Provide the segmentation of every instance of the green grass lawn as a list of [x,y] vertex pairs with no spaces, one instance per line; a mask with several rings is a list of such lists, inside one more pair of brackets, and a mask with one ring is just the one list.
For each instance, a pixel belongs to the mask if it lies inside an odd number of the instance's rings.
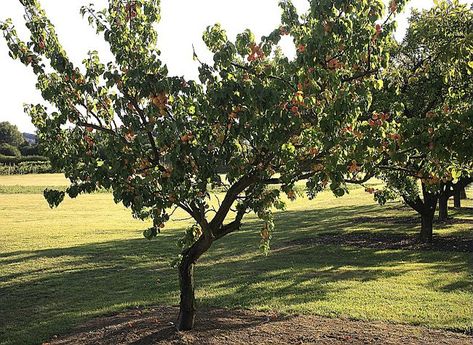
[[[424,325],[429,327],[464,331],[471,330],[473,290],[470,253],[429,251],[367,249],[333,245],[295,245],[292,240],[311,238],[323,233],[335,233],[365,231],[397,233],[417,233],[417,224],[396,224],[385,221],[365,223],[353,221],[360,217],[395,216],[399,217],[416,216],[412,211],[394,202],[384,207],[377,206],[363,189],[352,189],[349,196],[338,198],[323,192],[313,201],[301,198],[289,204],[286,212],[276,213],[276,227],[270,255],[266,257],[258,250],[260,223],[253,217],[248,218],[242,230],[217,242],[201,260],[196,270],[197,294],[200,305],[269,309],[287,313],[311,313],[328,316],[341,316],[365,320],[379,320]],[[51,210],[37,190],[46,185],[57,186],[66,184],[60,175],[30,175],[18,177],[0,177],[0,186],[22,186],[13,194],[0,194],[0,344],[35,344],[67,331],[79,323],[96,316],[119,311],[127,307],[178,303],[177,274],[169,265],[178,253],[176,242],[189,221],[179,220],[186,216],[178,211],[156,240],[146,241],[141,232],[148,224],[132,219],[128,210],[114,203],[110,194],[104,193],[82,196],[74,200],[67,199],[58,209]],[[469,220],[458,224],[436,225],[435,234],[442,235],[471,236],[473,210],[452,211],[456,217]],[[470,199],[464,205],[472,207],[473,203]]]

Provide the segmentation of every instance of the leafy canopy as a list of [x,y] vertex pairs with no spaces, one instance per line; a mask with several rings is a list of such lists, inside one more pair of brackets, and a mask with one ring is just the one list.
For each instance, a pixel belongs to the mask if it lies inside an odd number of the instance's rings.
[[[53,110],[43,105],[29,105],[24,108],[30,114],[54,166],[63,169],[72,183],[66,192],[71,198],[101,188],[111,188],[116,202],[124,203],[140,219],[152,218],[155,225],[144,233],[149,238],[155,236],[170,217],[170,210],[177,206],[188,212],[196,221],[182,247],[191,247],[201,238],[215,240],[239,228],[244,214],[253,211],[266,222],[261,232],[265,250],[273,228],[270,207],[281,207],[280,189],[291,199],[295,198],[294,183],[306,178],[309,196],[313,197],[327,186],[339,197],[346,192],[346,180],[358,181],[363,178],[361,167],[375,164],[365,148],[372,130],[366,115],[372,105],[373,91],[383,88],[382,74],[389,64],[395,15],[405,2],[392,0],[386,12],[382,1],[313,0],[307,13],[300,15],[290,1],[281,1],[281,25],[259,40],[248,29],[229,41],[224,29],[218,24],[208,28],[202,37],[214,57],[212,66],[202,63],[199,69],[199,81],[169,76],[165,65],[160,59],[159,42],[154,24],[160,20],[159,0],[109,1],[108,8],[99,11],[91,7],[83,7],[82,12],[108,43],[115,60],[104,64],[95,51],[89,52],[81,67],[75,66],[68,58],[58,39],[53,26],[36,0],[20,0],[25,9],[27,26],[32,34],[28,41],[21,40],[10,20],[1,25],[12,57],[31,67],[38,77],[37,86]],[[295,59],[289,60],[277,46],[283,35],[290,35],[298,51]],[[226,193],[217,210],[211,207],[211,191],[217,187]],[[49,190],[46,194],[51,206],[57,206],[65,194]],[[235,216],[231,222],[223,224],[231,209]],[[268,189],[268,184],[282,187]]]
[[394,120],[389,127],[383,126],[378,132],[378,144],[384,157],[379,172],[388,183],[388,189],[384,192],[385,196],[393,197],[399,194],[410,200],[419,198],[418,180],[422,182],[426,191],[434,194],[439,192],[443,184],[451,181],[456,182],[462,175],[467,176],[473,173],[473,82],[473,10],[458,2],[438,1],[434,8],[411,14],[408,32],[402,43],[394,49],[393,62],[385,77],[386,88],[376,95],[375,105],[378,110],[397,108]]

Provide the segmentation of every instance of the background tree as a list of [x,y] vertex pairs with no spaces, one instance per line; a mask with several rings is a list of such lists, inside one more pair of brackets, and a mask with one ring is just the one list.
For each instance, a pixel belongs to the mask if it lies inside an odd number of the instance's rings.
[[[422,223],[420,237],[422,241],[428,242],[432,241],[432,226],[437,203],[440,197],[442,207],[441,216],[446,218],[448,189],[455,184],[460,177],[469,175],[472,169],[473,135],[473,120],[471,108],[473,92],[471,80],[473,69],[473,42],[471,38],[473,34],[473,10],[456,2],[439,1],[432,9],[412,14],[407,34],[394,57],[392,68],[386,75],[387,88],[376,97],[376,107],[382,111],[394,110],[395,121],[378,131],[380,146],[385,159],[378,167],[380,175],[387,184],[387,189],[376,194],[377,199],[383,202],[390,197],[401,196],[405,202],[421,215]],[[375,127],[379,115],[374,113],[372,121]]]
[[13,146],[18,147],[24,142],[24,139],[22,133],[18,130],[17,126],[5,121],[6,122],[0,122],[0,144],[9,144]]
[[453,185],[453,192],[452,192],[454,199],[454,207],[457,208],[461,208],[461,200],[466,198],[466,188],[469,184],[473,183],[473,176],[465,174],[465,176],[460,177],[457,183]]
[[[59,42],[53,26],[35,0],[22,0],[31,37],[27,43],[20,39],[10,21],[2,25],[11,56],[32,67],[38,78],[38,86],[44,98],[59,111],[51,112],[43,105],[32,105],[25,107],[38,129],[39,137],[54,166],[64,170],[71,183],[66,192],[71,198],[103,187],[113,190],[114,199],[132,210],[134,217],[153,220],[153,226],[143,233],[148,238],[156,237],[177,206],[188,213],[195,221],[180,242],[182,249],[178,263],[181,296],[178,330],[193,328],[195,309],[193,268],[196,262],[216,241],[239,229],[245,214],[255,212],[265,223],[260,231],[263,250],[268,250],[273,226],[271,207],[284,207],[279,198],[282,190],[291,199],[295,198],[294,183],[307,178],[308,194],[312,197],[327,186],[339,197],[346,192],[345,179],[360,180],[359,165],[366,155],[356,147],[370,125],[365,121],[359,125],[358,119],[370,106],[373,87],[380,88],[379,71],[388,64],[389,57],[384,50],[394,27],[392,19],[402,2],[391,2],[387,19],[380,24],[384,9],[383,1],[312,1],[308,12],[300,16],[290,1],[281,2],[283,24],[258,42],[249,30],[239,34],[234,42],[229,41],[224,30],[218,25],[208,28],[203,39],[214,55],[214,65],[200,64],[200,83],[166,75],[167,68],[159,59],[154,24],[160,19],[159,0],[109,1],[109,6],[101,12],[89,6],[82,10],[108,43],[116,60],[103,65],[96,52],[90,52],[82,70],[72,64]],[[290,35],[296,44],[297,56],[294,60],[287,59],[276,46],[282,35]],[[64,192],[48,190],[45,195],[51,206],[57,206],[65,196]],[[216,208],[212,190],[217,187],[225,193]],[[349,128],[360,128],[352,135],[346,135]],[[227,175],[220,175],[222,165]]]

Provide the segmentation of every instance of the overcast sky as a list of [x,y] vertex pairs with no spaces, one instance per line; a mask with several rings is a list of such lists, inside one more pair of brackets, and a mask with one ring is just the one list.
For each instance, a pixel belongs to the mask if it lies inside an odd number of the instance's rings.
[[[167,64],[171,74],[184,76],[195,79],[197,75],[197,65],[192,59],[192,43],[199,55],[204,61],[210,57],[200,37],[207,26],[217,22],[221,23],[231,37],[247,28],[251,29],[257,37],[267,34],[279,24],[280,11],[275,0],[161,0],[162,12],[162,20],[159,26],[158,44],[162,54],[162,58]],[[94,31],[80,15],[79,10],[82,5],[93,2],[99,10],[104,7],[108,0],[41,0],[42,5],[55,26],[62,43],[70,58],[75,64],[79,64],[90,50],[98,50],[105,63],[111,58],[106,45],[101,38],[96,36]],[[29,119],[23,112],[23,103],[41,103],[40,93],[34,87],[36,80],[32,71],[17,61],[12,60],[8,55],[8,51],[4,39],[0,36],[0,121],[9,121],[18,126],[21,131],[33,132],[34,128]],[[0,19],[12,18],[22,36],[27,39],[22,7],[18,0],[1,0]],[[399,26],[397,37],[402,38],[406,29],[408,12],[398,16]],[[409,7],[428,8],[433,5],[433,0],[412,0]],[[307,8],[307,0],[293,0],[299,9]],[[284,47],[289,53],[291,45],[286,40]],[[471,3],[473,0],[463,0],[462,2]]]

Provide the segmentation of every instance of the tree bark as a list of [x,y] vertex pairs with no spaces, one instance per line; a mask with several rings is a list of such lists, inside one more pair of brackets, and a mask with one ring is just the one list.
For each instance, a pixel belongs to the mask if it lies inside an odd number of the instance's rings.
[[195,313],[196,309],[195,302],[195,294],[194,275],[193,277],[194,269],[194,263],[190,262],[187,260],[183,261],[179,266],[180,299],[180,309],[177,328],[181,331],[191,330],[194,325]]
[[177,326],[178,331],[185,331],[193,329],[196,309],[195,296],[194,271],[194,267],[197,261],[203,253],[205,253],[210,247],[212,243],[212,239],[210,230],[207,230],[191,247],[182,253],[183,257],[178,268],[179,273],[180,295],[180,308]]
[[467,199],[466,191],[466,187],[462,187],[460,190],[460,199],[463,200]]
[[455,188],[454,191],[454,207],[457,208],[461,208],[461,190],[459,188]]
[[447,190],[442,190],[442,191],[439,197],[439,215],[438,220],[443,222],[447,220],[448,218],[448,203],[449,195]]
[[422,182],[422,192],[424,201],[419,213],[421,214],[421,231],[419,236],[421,243],[431,243],[433,238],[433,221],[439,197],[439,193],[431,193],[428,189],[426,185]]
[[433,239],[433,222],[434,216],[431,212],[426,212],[421,215],[421,219],[422,221],[421,225],[420,240],[423,243],[431,243]]
[[233,204],[240,193],[257,181],[258,177],[256,174],[243,177],[229,188],[218,210],[212,220],[208,223],[205,217],[205,213],[195,205],[181,205],[197,222],[201,226],[202,234],[196,242],[189,248],[182,252],[182,258],[178,268],[180,288],[180,310],[177,325],[178,331],[185,331],[193,329],[194,325],[196,307],[195,300],[194,267],[197,261],[211,246],[214,241],[236,230],[240,227],[246,208],[242,208],[238,211],[234,221],[226,225],[223,225],[225,219]]

